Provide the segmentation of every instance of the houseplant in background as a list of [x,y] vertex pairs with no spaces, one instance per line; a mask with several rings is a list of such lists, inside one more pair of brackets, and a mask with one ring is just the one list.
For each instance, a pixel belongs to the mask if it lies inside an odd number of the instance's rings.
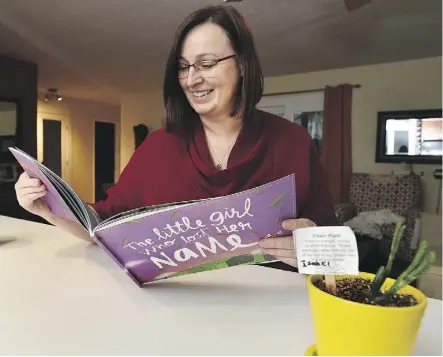
[[388,260],[386,266],[380,267],[375,275],[361,272],[358,276],[335,276],[332,280],[332,288],[330,283],[331,275],[326,282],[324,275],[310,275],[307,281],[308,290],[311,307],[316,344],[311,346],[304,355],[410,355],[414,347],[417,335],[427,304],[427,298],[421,291],[409,285],[413,281],[417,280],[435,261],[435,253],[429,250],[427,242],[422,241],[409,267],[395,280],[388,277],[405,228],[402,223],[398,221],[395,231]]

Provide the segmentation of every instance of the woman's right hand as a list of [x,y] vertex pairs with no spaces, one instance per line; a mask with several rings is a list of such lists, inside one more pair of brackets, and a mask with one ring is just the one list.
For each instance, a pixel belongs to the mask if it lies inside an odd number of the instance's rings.
[[46,188],[39,179],[29,177],[25,171],[20,176],[18,180],[15,185],[17,199],[21,207],[33,214],[43,217],[48,217],[51,213],[49,208],[42,198],[46,193]]

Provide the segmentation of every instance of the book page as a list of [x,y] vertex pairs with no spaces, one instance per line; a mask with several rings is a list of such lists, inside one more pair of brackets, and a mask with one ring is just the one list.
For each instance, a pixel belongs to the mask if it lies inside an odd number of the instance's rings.
[[97,232],[101,230],[110,228],[115,226],[121,224],[137,220],[150,215],[160,212],[167,211],[199,202],[203,201],[205,200],[198,200],[194,201],[189,201],[169,203],[143,207],[120,213],[109,218],[101,222],[93,231]]
[[[92,235],[92,229],[97,223],[97,217],[91,213],[87,206],[70,186],[60,177],[44,165],[40,163],[31,156],[18,148],[14,148],[10,147],[9,149],[30,177],[36,177],[40,179],[47,188],[49,192],[44,198],[45,201],[49,206],[52,212],[58,216],[78,222]],[[64,207],[58,207],[62,205]]]
[[56,187],[40,168],[38,162],[33,158],[19,149],[10,147],[9,149],[29,177],[33,178],[37,178],[45,185],[47,192],[43,199],[45,201],[52,213],[56,215],[79,223],[85,227],[85,222],[81,220],[81,217],[75,215],[68,206],[66,197],[63,192]]
[[351,228],[346,226],[326,226],[324,227],[313,227],[297,229],[293,231],[294,242],[296,249],[298,269],[300,274],[350,275],[359,275],[359,258],[356,237]]
[[45,166],[39,167],[49,180],[63,197],[66,204],[71,211],[76,217],[79,221],[84,222],[86,221],[86,217],[76,201],[70,194],[60,183],[53,175],[50,175],[49,170]]

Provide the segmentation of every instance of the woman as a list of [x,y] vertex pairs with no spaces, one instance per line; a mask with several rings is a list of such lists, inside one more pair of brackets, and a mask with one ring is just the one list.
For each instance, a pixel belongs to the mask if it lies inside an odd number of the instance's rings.
[[[108,190],[106,200],[91,205],[103,219],[123,211],[147,205],[206,198],[230,194],[264,184],[292,173],[296,173],[297,193],[297,218],[283,222],[283,227],[290,230],[308,225],[337,225],[336,219],[322,168],[312,140],[304,128],[285,119],[255,109],[263,94],[263,78],[252,35],[245,21],[235,8],[227,6],[210,6],[199,10],[188,16],[178,29],[167,62],[164,83],[164,100],[166,115],[164,128],[151,133],[137,149],[122,173],[117,184]],[[45,189],[39,181],[30,179],[24,173],[16,184],[17,197],[22,207],[77,236],[90,241],[89,237],[79,225],[52,215],[41,199],[45,193]],[[288,264],[296,266],[293,237],[264,239],[261,244],[264,253],[275,255]]]

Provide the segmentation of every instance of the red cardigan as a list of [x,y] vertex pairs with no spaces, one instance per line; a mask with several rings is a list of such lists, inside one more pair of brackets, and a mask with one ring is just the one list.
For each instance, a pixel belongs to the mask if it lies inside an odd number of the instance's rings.
[[93,206],[103,219],[120,212],[144,206],[172,202],[207,198],[230,194],[264,184],[295,172],[296,178],[296,190],[297,218],[307,218],[321,226],[338,225],[326,179],[318,155],[308,132],[301,126],[285,119],[256,109],[251,119],[245,123],[231,152],[226,170],[220,171],[216,170],[211,160],[201,123],[197,124],[193,134],[189,140],[185,140],[183,136],[166,133],[162,128],[149,135],[136,151],[123,171],[117,184],[108,190],[107,200],[96,202]]

